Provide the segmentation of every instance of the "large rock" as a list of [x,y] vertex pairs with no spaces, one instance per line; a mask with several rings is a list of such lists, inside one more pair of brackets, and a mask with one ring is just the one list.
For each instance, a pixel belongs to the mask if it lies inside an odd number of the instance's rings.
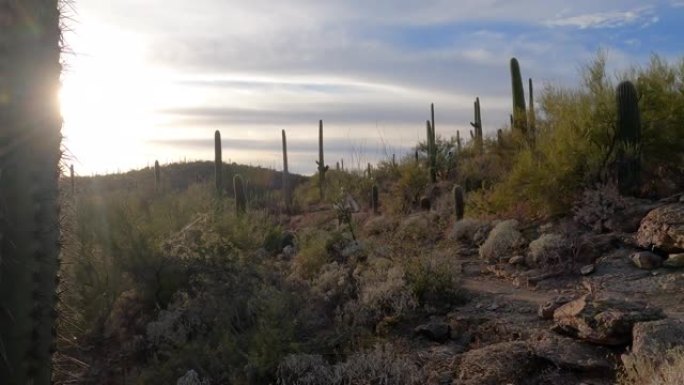
[[450,338],[450,325],[444,322],[433,321],[428,323],[417,326],[414,331],[417,334],[425,337],[433,341],[442,342]]
[[637,235],[637,241],[640,246],[646,248],[654,247],[668,253],[673,253],[684,252],[684,203],[674,203],[659,207],[649,212],[642,220]]
[[647,251],[641,251],[633,254],[630,258],[635,266],[641,269],[648,270],[652,270],[661,267],[663,263],[663,259],[658,255],[654,253]]
[[633,325],[638,322],[654,321],[665,318],[663,312],[659,309],[651,308],[644,304],[609,298],[603,299],[597,299],[590,295],[585,295],[562,306],[555,310],[553,317],[555,323],[554,330],[561,333],[593,343],[601,345],[616,346],[626,345],[631,342]]
[[678,253],[676,254],[670,254],[667,259],[663,262],[663,266],[670,268],[680,268],[684,267],[684,253]]
[[649,361],[659,365],[666,356],[666,353],[673,348],[684,347],[684,320],[678,319],[666,319],[658,321],[638,323],[633,327],[633,342],[631,352],[622,356],[622,360],[626,367],[628,367],[639,361]]

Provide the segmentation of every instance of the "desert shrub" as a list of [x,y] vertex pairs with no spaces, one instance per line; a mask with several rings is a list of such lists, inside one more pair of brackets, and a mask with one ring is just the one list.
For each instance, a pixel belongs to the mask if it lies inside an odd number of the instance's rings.
[[610,183],[600,184],[593,188],[584,190],[580,198],[576,200],[573,206],[573,217],[576,222],[589,228],[596,232],[600,233],[606,230],[605,224],[626,207],[625,199],[619,194],[617,184],[608,182]]
[[531,266],[543,266],[562,263],[570,254],[570,250],[571,248],[568,241],[560,234],[553,233],[543,234],[538,238],[529,243],[528,261]]
[[375,216],[368,219],[365,223],[363,227],[364,232],[368,235],[379,235],[392,232],[396,229],[399,224],[398,219],[392,216],[386,215],[380,216]]
[[406,243],[411,242],[420,244],[433,242],[440,238],[444,224],[442,219],[436,213],[415,213],[404,218],[394,235],[397,241]]
[[453,264],[446,256],[430,255],[408,260],[407,265],[407,282],[420,305],[439,306],[444,306],[449,307],[462,304],[466,301],[466,294],[460,285],[460,272],[458,266]]
[[418,201],[422,193],[429,181],[429,177],[427,169],[413,162],[408,161],[399,165],[399,177],[394,184],[391,185],[389,199],[383,199],[383,205],[385,205],[390,213],[396,213],[403,214],[411,212],[418,205]]
[[331,256],[327,253],[332,240],[328,233],[320,230],[310,230],[312,231],[302,232],[299,237],[299,250],[293,261],[293,269],[295,273],[302,277],[307,279],[311,278],[326,264],[331,261]]
[[427,375],[410,358],[396,350],[392,345],[377,345],[371,350],[352,354],[345,361],[332,365],[328,363],[319,355],[292,355],[285,358],[278,367],[278,385],[303,385],[324,384],[337,385],[352,384],[409,385],[426,383]]
[[491,231],[489,235],[479,251],[480,257],[488,261],[495,262],[505,258],[513,256],[517,251],[518,253],[525,244],[525,239],[518,229],[518,220],[507,220],[498,223]]
[[462,242],[469,245],[480,246],[486,239],[491,226],[487,221],[469,218],[465,218],[465,219],[455,222],[451,231],[450,236],[451,239]]

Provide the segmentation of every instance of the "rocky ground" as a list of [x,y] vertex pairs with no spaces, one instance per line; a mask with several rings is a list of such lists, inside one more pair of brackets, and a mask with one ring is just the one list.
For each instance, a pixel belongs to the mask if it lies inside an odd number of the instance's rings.
[[[669,348],[684,345],[684,202],[683,195],[656,202],[639,201],[599,226],[597,231],[566,231],[564,221],[523,227],[515,221],[479,221],[467,219],[453,225],[435,246],[438,251],[449,254],[453,263],[458,265],[462,275],[462,287],[468,291],[469,303],[446,312],[434,311],[408,321],[404,327],[395,328],[393,338],[404,341],[407,354],[430,373],[430,382],[436,384],[570,384],[598,385],[615,383],[617,372],[640,359],[658,362]],[[367,214],[359,214],[358,220],[368,228],[370,220]],[[297,226],[302,224],[302,217],[294,220]]]

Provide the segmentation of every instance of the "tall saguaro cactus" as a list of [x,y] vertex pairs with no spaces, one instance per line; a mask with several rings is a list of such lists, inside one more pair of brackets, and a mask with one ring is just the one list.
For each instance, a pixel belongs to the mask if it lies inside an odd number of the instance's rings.
[[536,118],[534,106],[534,102],[533,85],[532,78],[529,78],[529,84],[528,88],[529,92],[529,110],[527,118],[528,126],[528,131],[529,131],[528,135],[531,143],[533,144],[536,136]]
[[233,179],[233,184],[235,201],[236,213],[237,215],[241,215],[245,213],[247,206],[245,188],[243,180],[240,174],[236,174]]
[[158,160],[155,160],[154,168],[155,184],[155,192],[157,192],[158,193],[161,189],[161,179],[160,181],[161,175],[160,166]]
[[436,183],[436,147],[434,129],[429,120],[426,123],[426,128],[428,141],[427,146],[427,155],[429,174],[431,183]]
[[51,359],[54,343],[59,257],[59,224],[58,187],[61,133],[61,121],[57,95],[60,83],[60,33],[58,1],[53,0],[0,1],[0,203],[0,317],[0,382],[4,385],[45,385],[51,382]]
[[637,92],[635,87],[630,81],[623,81],[618,86],[616,90],[617,114],[617,134],[618,147],[617,158],[618,166],[617,175],[619,191],[623,194],[631,194],[636,192],[639,186],[641,165],[640,161],[641,149],[641,123]]
[[372,186],[371,195],[371,205],[373,214],[378,214],[379,212],[379,193],[377,184],[373,184]]
[[520,68],[517,58],[511,58],[510,63],[510,67],[512,86],[513,108],[513,129],[519,132],[525,138],[527,134],[527,129],[526,108],[524,91]]
[[323,201],[324,197],[325,174],[329,168],[324,162],[323,137],[323,124],[322,120],[319,120],[319,159],[316,163],[318,167],[317,168],[319,175],[319,183],[320,199]]
[[483,133],[481,117],[480,102],[479,97],[476,97],[474,104],[474,121],[470,123],[473,128],[472,139],[474,140],[476,148],[479,153],[483,153]]
[[286,211],[289,213],[292,207],[292,198],[289,177],[288,162],[286,133],[284,129],[281,131],[282,135],[282,140],[283,162],[283,192],[285,203]]
[[453,192],[456,219],[457,221],[463,219],[465,208],[464,192],[463,188],[459,185],[455,185],[452,192]]
[[216,130],[214,135],[215,149],[215,185],[219,198],[223,193],[224,186],[223,179],[223,173],[222,150],[221,135],[219,130]]

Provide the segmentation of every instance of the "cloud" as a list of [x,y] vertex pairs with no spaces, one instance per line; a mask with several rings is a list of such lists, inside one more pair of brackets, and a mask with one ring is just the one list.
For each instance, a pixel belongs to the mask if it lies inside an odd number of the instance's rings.
[[545,24],[551,27],[575,27],[581,29],[589,29],[618,28],[634,24],[638,24],[644,27],[659,21],[658,17],[653,15],[653,9],[649,6],[626,11],[619,11],[592,13],[565,17],[560,17],[547,21]]

